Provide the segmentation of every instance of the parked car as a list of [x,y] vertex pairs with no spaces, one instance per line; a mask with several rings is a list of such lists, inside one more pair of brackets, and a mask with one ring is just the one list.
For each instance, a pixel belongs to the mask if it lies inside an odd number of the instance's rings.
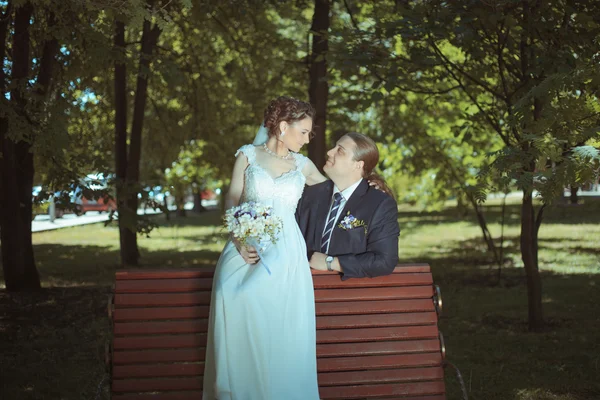
[[79,213],[84,214],[90,211],[98,211],[99,213],[106,212],[110,212],[117,209],[116,202],[112,199],[108,199],[100,198],[96,200],[94,199],[88,199],[83,196],[76,199],[77,209]]

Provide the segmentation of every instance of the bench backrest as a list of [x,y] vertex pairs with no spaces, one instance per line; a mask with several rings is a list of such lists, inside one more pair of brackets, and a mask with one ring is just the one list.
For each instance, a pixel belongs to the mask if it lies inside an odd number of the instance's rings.
[[[437,323],[441,302],[433,283],[429,265],[399,265],[391,276],[368,279],[352,279],[342,282],[337,274],[313,272],[315,292],[317,325],[317,348],[320,394],[322,399],[400,399],[437,400],[446,399],[442,363],[445,351]],[[203,369],[213,269],[189,270],[122,270],[116,273],[115,294],[109,308],[113,329],[113,344],[109,351],[112,385],[111,391],[113,400],[174,400],[201,399]]]

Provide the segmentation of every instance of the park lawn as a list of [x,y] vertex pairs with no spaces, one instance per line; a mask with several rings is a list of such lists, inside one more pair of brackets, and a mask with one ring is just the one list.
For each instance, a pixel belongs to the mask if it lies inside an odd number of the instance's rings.
[[[444,305],[440,326],[445,338],[448,359],[460,368],[471,400],[567,400],[600,399],[600,202],[588,200],[582,206],[558,206],[548,209],[540,233],[540,266],[543,274],[544,310],[548,328],[541,334],[527,333],[527,305],[524,273],[518,252],[519,206],[511,203],[506,212],[505,240],[507,261],[498,285],[497,270],[486,253],[478,226],[472,216],[459,216],[451,206],[439,212],[422,213],[403,205],[398,216],[401,228],[400,251],[401,263],[426,262],[432,265],[435,282],[441,286]],[[104,346],[109,337],[106,303],[118,261],[118,230],[97,224],[34,234],[35,253],[44,291],[34,294],[9,294],[0,289],[0,394],[2,399],[106,399],[107,393],[103,361]],[[156,219],[160,226],[149,238],[141,237],[139,241],[144,267],[198,267],[214,265],[224,244],[224,237],[218,212],[211,212],[167,221],[161,216]],[[497,202],[485,208],[492,234],[499,236],[500,209]],[[447,370],[448,400],[460,398],[458,385],[451,370]]]

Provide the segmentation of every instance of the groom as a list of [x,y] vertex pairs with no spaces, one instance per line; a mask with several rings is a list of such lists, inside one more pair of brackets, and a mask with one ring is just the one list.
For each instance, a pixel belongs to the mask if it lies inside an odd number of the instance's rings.
[[[397,219],[397,204],[383,181],[379,182],[373,171],[379,160],[379,152],[373,140],[362,134],[351,132],[340,138],[335,147],[327,152],[327,160],[323,170],[332,179],[316,185],[306,187],[296,210],[296,219],[306,241],[310,266],[314,269],[321,270],[338,271],[344,280],[351,278],[373,277],[391,274],[398,261],[398,247],[399,227]],[[369,186],[368,180],[373,180],[379,184],[381,190]]]

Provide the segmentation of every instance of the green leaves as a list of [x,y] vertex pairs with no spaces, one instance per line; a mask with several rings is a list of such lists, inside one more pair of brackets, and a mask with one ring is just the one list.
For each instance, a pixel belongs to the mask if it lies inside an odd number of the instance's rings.
[[600,160],[600,149],[596,148],[592,146],[577,146],[572,149],[573,154],[573,158],[578,160],[584,163],[589,162],[591,166],[595,163],[597,164]]

